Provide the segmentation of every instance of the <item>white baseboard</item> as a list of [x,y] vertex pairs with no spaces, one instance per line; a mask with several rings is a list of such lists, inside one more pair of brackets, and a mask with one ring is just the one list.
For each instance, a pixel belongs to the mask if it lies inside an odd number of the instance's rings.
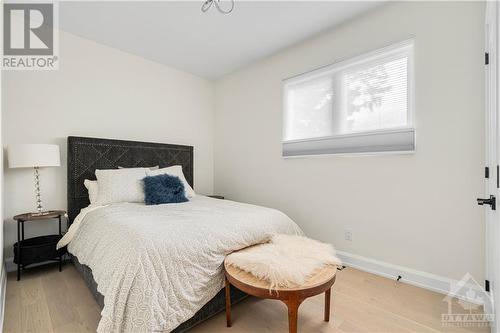
[[5,258],[5,268],[6,272],[12,272],[17,270],[17,266],[13,261],[14,257],[8,257],[10,258]]
[[467,297],[466,293],[470,288],[477,292],[487,294],[482,287],[482,286],[469,276],[466,280],[456,280],[417,270],[402,266],[392,264],[361,256],[342,251],[337,251],[338,257],[343,261],[344,265],[391,279],[395,280],[401,275],[400,281],[406,283],[443,294],[444,296],[450,296],[470,302],[478,304],[483,304],[484,302],[477,300],[473,300]]
[[1,306],[0,311],[0,332],[4,331],[3,330],[4,319],[5,309],[6,289],[7,279],[7,273],[5,268],[1,264],[0,267],[0,302]]

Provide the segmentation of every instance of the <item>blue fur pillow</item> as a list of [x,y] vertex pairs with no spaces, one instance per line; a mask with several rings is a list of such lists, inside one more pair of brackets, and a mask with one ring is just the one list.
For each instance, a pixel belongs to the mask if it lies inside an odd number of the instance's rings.
[[154,176],[148,176],[143,179],[145,196],[145,205],[153,205],[169,203],[178,203],[187,202],[188,200],[185,195],[185,189],[183,183],[178,177],[165,174]]

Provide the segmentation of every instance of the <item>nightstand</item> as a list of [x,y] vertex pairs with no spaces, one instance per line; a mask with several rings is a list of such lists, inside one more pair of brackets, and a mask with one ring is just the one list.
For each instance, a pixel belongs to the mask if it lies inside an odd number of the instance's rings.
[[208,195],[208,197],[218,199],[225,199],[225,197],[220,195]]
[[[32,264],[55,260],[59,262],[59,271],[61,271],[62,265],[62,257],[66,252],[66,248],[56,250],[56,244],[62,238],[61,223],[62,217],[65,216],[66,212],[62,210],[53,210],[40,215],[35,213],[27,213],[14,216],[14,218],[17,222],[17,234],[18,242],[14,244],[14,263],[17,264],[17,279],[19,282],[21,275],[21,271],[27,266]],[[48,235],[25,239],[24,234],[24,223],[27,222],[33,223],[53,219],[58,219],[59,223],[59,235]]]

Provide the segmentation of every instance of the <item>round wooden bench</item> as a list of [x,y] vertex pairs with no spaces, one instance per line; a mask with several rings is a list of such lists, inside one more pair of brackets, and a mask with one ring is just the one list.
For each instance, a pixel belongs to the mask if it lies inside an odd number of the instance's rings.
[[297,333],[298,310],[299,306],[305,299],[319,294],[325,292],[325,297],[324,320],[328,322],[330,315],[330,304],[331,288],[335,281],[337,266],[330,265],[326,266],[313,275],[302,285],[290,288],[278,288],[270,291],[270,284],[266,281],[257,278],[251,274],[231,265],[227,265],[224,261],[225,277],[226,313],[227,327],[231,326],[230,284],[231,285],[250,295],[262,298],[279,300],[285,303],[288,309],[289,333]]

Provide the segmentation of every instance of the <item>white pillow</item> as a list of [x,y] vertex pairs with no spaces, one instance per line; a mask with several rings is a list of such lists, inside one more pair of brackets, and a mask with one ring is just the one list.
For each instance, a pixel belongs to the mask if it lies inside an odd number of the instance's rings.
[[[88,191],[90,204],[94,204],[97,202],[98,190],[98,184],[97,180],[91,180],[85,179],[84,181],[84,185]],[[151,170],[155,170],[160,169],[158,165],[151,167],[147,167]],[[118,169],[126,169],[126,168],[119,166],[118,165]]]
[[185,190],[185,194],[187,198],[192,198],[196,196],[196,195],[193,189],[186,180],[182,170],[182,166],[178,165],[174,165],[176,166],[173,166],[156,170],[146,170],[147,175],[150,176],[154,176],[164,174],[172,175],[173,176],[177,176],[182,182],[184,186]]
[[95,172],[98,184],[97,204],[102,205],[118,202],[144,202],[144,192],[142,179],[147,176],[146,171],[150,169],[144,168],[131,168],[129,169],[119,169],[97,170]]
[[85,179],[84,181],[84,185],[87,189],[88,191],[90,204],[94,204],[97,202],[98,190],[98,182],[95,180],[91,180]]

